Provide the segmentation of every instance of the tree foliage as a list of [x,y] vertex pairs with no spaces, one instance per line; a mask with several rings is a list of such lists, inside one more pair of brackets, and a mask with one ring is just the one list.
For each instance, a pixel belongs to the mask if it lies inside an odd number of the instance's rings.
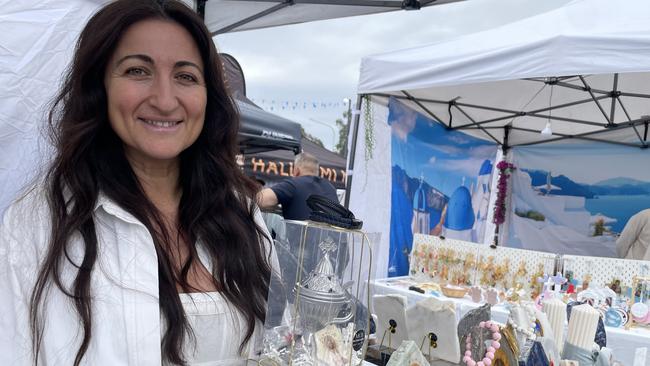
[[348,142],[349,126],[348,121],[349,120],[348,116],[349,112],[347,110],[343,112],[342,118],[338,118],[336,121],[336,125],[339,131],[339,142],[335,145],[335,149],[338,154],[344,158],[347,158],[348,148],[347,150]]
[[319,146],[324,148],[324,145],[322,141],[318,138],[306,132],[302,126],[301,127],[301,134],[303,138],[305,138]]

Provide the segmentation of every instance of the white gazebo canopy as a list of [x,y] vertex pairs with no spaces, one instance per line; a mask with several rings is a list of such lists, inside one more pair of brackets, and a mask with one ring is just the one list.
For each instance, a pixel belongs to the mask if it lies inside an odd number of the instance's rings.
[[[358,93],[373,95],[373,101],[385,104],[391,95],[452,129],[457,129],[488,140],[493,140],[505,148],[569,139],[596,140],[646,149],[650,116],[650,26],[647,20],[650,9],[650,2],[643,0],[629,0],[622,3],[603,0],[576,0],[563,7],[493,29],[421,47],[369,56],[362,59]],[[546,126],[550,126],[553,134],[540,134]]]
[[222,33],[254,29],[329,19],[401,10],[416,10],[423,7],[461,1],[461,0],[326,0],[194,0],[196,10],[204,11],[206,23],[214,35]]

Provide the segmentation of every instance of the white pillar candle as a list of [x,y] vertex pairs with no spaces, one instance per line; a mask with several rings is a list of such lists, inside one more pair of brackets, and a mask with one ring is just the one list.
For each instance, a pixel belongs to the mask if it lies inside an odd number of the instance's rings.
[[543,301],[543,310],[549,321],[555,337],[554,341],[559,352],[562,352],[564,341],[564,329],[566,321],[566,304],[558,298],[554,298]]
[[575,306],[572,309],[568,328],[567,341],[573,345],[584,349],[591,350],[593,345],[600,315],[598,311],[588,304],[581,305]]

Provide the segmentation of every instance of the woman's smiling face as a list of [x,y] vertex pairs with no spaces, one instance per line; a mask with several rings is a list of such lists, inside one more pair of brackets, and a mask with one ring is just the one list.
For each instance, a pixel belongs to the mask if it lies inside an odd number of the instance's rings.
[[123,142],[128,160],[137,160],[142,163],[153,163],[177,159],[180,153],[195,142],[203,128],[206,108],[207,94],[204,77],[204,67],[200,52],[190,33],[177,23],[157,19],[138,22],[129,27],[122,37],[106,68],[104,80],[108,101],[108,118],[113,129]]

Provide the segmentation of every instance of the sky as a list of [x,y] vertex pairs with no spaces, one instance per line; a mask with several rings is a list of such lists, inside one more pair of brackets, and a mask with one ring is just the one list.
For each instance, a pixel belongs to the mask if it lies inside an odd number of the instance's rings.
[[418,11],[402,11],[329,20],[219,35],[214,38],[218,49],[235,57],[242,67],[246,80],[247,96],[264,109],[300,123],[307,132],[320,138],[327,148],[332,149],[338,140],[335,122],[347,108],[343,101],[346,97],[355,102],[360,61],[363,56],[424,45],[491,28],[565,5],[570,0],[469,0],[462,2],[424,8]]

